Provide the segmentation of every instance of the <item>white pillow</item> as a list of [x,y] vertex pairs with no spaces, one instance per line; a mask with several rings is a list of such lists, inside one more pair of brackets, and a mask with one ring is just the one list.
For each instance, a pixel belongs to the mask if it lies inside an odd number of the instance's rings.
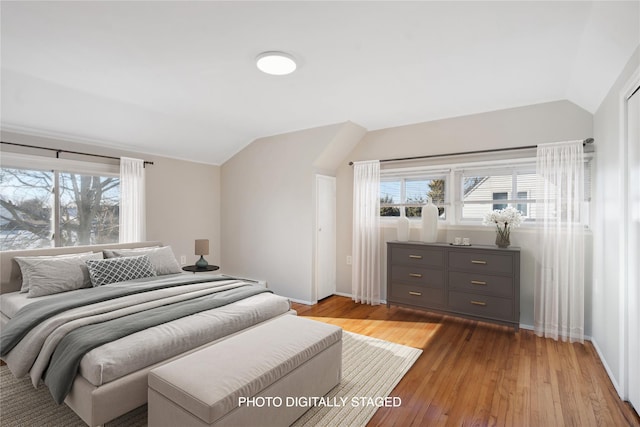
[[103,253],[91,253],[91,254],[74,257],[65,257],[59,258],[38,260],[29,262],[29,288],[27,297],[30,298],[58,293],[82,288],[91,287],[91,280],[88,269],[86,265],[86,261],[91,260],[99,260],[103,258]]
[[165,247],[149,248],[125,249],[115,249],[107,251],[104,251],[107,258],[116,257],[147,255],[155,271],[158,276],[170,274],[181,273],[182,270],[170,246],[163,246]]
[[83,252],[79,253],[57,255],[41,256],[19,257],[14,257],[14,259],[17,263],[20,268],[22,279],[21,289],[20,292],[25,293],[29,291],[30,271],[31,265],[38,263],[44,260],[67,258],[80,257],[95,254],[92,252]]

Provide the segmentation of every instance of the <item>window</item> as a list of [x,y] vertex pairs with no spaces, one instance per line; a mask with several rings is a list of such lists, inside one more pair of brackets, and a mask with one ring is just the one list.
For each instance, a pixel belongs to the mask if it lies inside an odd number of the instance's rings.
[[[441,165],[437,170],[426,168],[396,169],[383,171],[380,186],[380,217],[396,217],[405,216],[411,219],[421,218],[421,210],[427,196],[432,197],[440,212],[440,220],[450,224],[479,224],[487,212],[511,206],[521,211],[525,222],[534,223],[536,213],[536,193],[537,179],[535,158],[475,162],[446,165],[451,168],[443,170]],[[585,157],[585,200],[589,202],[591,193],[591,164],[590,157]]]
[[[507,200],[508,198],[508,193],[506,192],[494,192],[493,195],[493,200]],[[499,210],[503,209],[507,207],[507,204],[501,203],[498,204],[494,203],[493,205],[493,209],[495,210]]]
[[411,219],[421,218],[422,206],[427,202],[427,197],[431,197],[433,202],[438,207],[441,220],[446,218],[445,198],[447,176],[438,174],[429,176],[413,176],[393,178],[385,178],[381,179],[380,188],[380,217],[394,217],[405,216]]
[[120,196],[119,177],[114,174],[95,174],[40,170],[24,168],[12,168],[3,166],[0,170],[0,250],[28,249],[55,246],[70,246],[119,242],[119,200]]
[[479,169],[463,170],[459,172],[461,184],[460,211],[460,220],[467,220],[478,221],[483,219],[486,213],[512,206],[519,210],[523,215],[525,221],[533,219],[530,213],[536,210],[531,206],[535,204],[535,188],[536,184],[535,163],[507,169]]

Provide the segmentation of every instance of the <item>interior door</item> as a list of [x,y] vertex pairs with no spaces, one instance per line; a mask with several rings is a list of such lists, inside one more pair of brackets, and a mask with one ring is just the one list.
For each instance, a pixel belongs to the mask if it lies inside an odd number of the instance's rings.
[[320,300],[336,293],[336,181],[334,177],[320,175],[316,175],[316,263],[315,267],[316,289],[316,299]]
[[628,304],[627,311],[628,321],[627,325],[628,341],[628,366],[629,376],[627,380],[630,402],[639,413],[640,411],[640,338],[640,289],[640,263],[636,261],[640,258],[640,91],[636,90],[627,101],[627,134],[628,208],[629,206],[627,228],[628,232],[627,241],[627,290]]

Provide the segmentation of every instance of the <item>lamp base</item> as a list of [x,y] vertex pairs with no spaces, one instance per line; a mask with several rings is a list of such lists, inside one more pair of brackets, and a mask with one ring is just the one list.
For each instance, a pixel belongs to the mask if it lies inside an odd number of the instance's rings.
[[208,266],[208,262],[204,259],[202,255],[201,255],[199,260],[195,263],[196,267],[200,268],[204,268]]

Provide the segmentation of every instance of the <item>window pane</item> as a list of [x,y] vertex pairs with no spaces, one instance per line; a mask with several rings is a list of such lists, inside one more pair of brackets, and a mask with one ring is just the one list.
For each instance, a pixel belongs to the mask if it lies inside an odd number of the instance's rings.
[[512,174],[503,173],[494,175],[482,174],[463,176],[462,183],[462,211],[461,215],[462,219],[469,219],[480,220],[488,213],[495,209],[502,209],[508,205],[504,203],[494,203],[494,200],[507,200],[511,192],[513,184]]
[[392,217],[396,217],[400,216],[400,207],[390,205],[401,204],[401,180],[396,180],[394,181],[380,181],[380,216]]
[[119,199],[120,191],[118,178],[82,175],[70,173],[60,173],[60,246],[69,246],[110,243],[116,243],[119,239]]
[[53,202],[52,197],[53,173],[49,171],[42,171],[22,169],[0,168],[0,250],[32,249],[52,246],[52,210]]
[[[494,192],[493,195],[492,200],[507,200],[508,198],[508,193],[506,192]],[[507,205],[506,203],[493,203],[493,210],[499,210],[504,209],[508,206]]]
[[406,209],[406,216],[410,218],[421,218],[422,206],[427,202],[427,197],[431,197],[434,204],[438,205],[440,218],[444,218],[445,208],[442,206],[445,200],[446,182],[444,178],[436,178],[406,179],[406,203],[408,207]]

